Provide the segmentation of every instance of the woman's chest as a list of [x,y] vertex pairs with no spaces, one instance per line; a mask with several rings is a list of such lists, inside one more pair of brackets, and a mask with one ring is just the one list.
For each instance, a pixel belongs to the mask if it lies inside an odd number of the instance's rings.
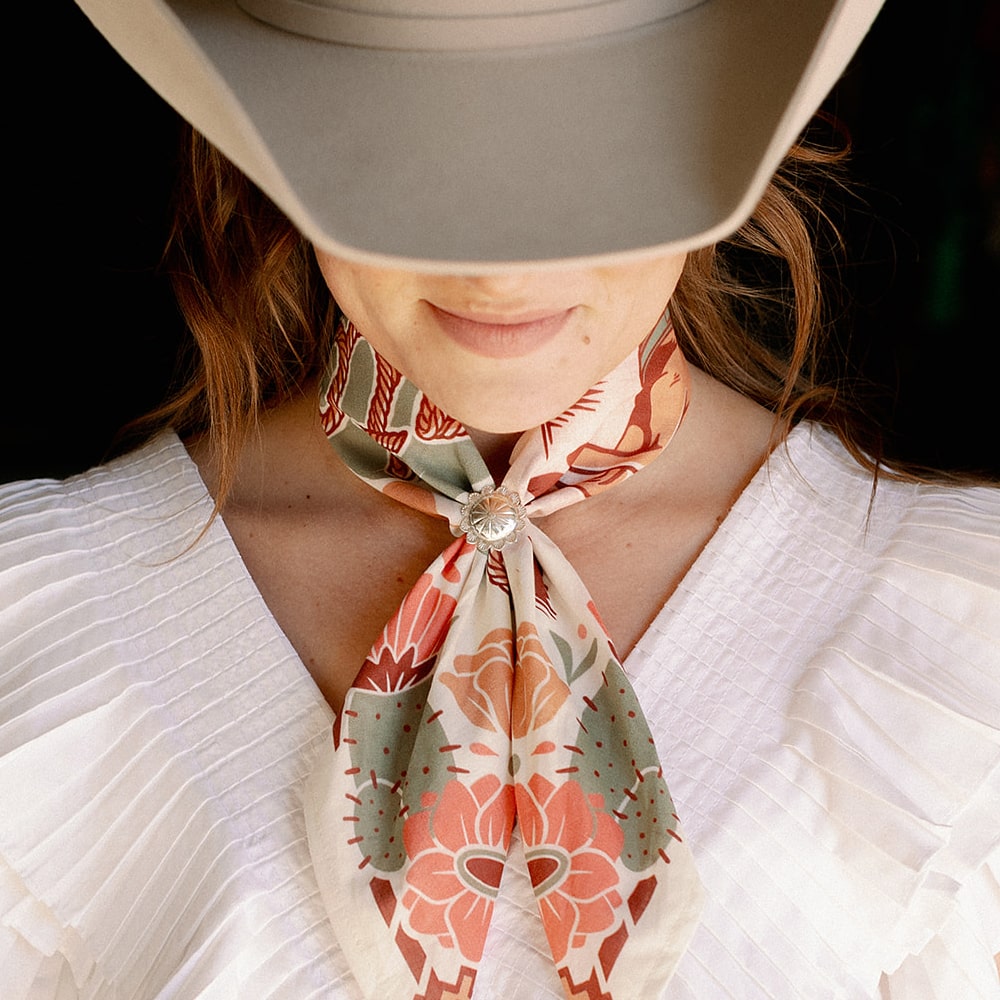
[[[226,514],[227,526],[264,600],[330,704],[337,709],[377,638],[421,575],[434,571],[434,561],[455,540],[446,522],[413,511],[372,492],[370,503],[307,515],[301,511],[283,514],[238,511]],[[539,522],[539,526],[562,550],[585,585],[618,650],[624,655],[630,650],[676,586],[714,528],[715,520],[677,514],[669,521],[627,503],[609,502],[602,496],[562,511]]]

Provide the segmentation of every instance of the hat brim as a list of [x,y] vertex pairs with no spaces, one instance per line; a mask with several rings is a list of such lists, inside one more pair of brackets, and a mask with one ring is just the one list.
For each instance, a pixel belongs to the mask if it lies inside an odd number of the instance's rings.
[[246,14],[234,0],[79,0],[87,15],[146,80],[269,194],[309,239],[333,254],[436,271],[556,261],[607,261],[640,254],[686,250],[727,236],[748,217],[781,159],[847,62],[878,9],[879,0],[710,0],[648,27],[574,44],[481,52],[414,52],[364,48],[319,41],[274,28]]

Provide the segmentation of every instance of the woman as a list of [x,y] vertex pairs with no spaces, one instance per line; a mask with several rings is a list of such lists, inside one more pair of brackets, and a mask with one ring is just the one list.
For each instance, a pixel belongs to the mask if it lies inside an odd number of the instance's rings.
[[[528,17],[501,3],[427,14],[417,5],[340,8],[207,2],[85,7],[103,32],[242,169],[195,136],[171,250],[178,296],[201,352],[191,383],[164,411],[177,431],[75,481],[12,486],[4,496],[4,804],[4,948],[14,996],[786,996],[925,996],[996,992],[997,927],[997,498],[994,490],[927,485],[875,470],[860,434],[818,372],[816,273],[799,195],[808,147],[794,151],[777,181],[767,180],[864,33],[874,5],[597,5],[588,12],[554,3]],[[716,240],[733,232],[788,267],[796,292],[793,348],[767,349],[751,281],[737,284]]]

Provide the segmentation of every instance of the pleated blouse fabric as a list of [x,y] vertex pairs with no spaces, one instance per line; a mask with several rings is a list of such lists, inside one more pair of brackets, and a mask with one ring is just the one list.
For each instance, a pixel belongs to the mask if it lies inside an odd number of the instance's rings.
[[[670,1000],[733,998],[972,998],[1000,996],[994,953],[1000,950],[1000,492],[881,482],[871,504],[871,482],[825,431],[801,425],[762,468],[626,662],[664,760],[667,778],[709,897],[703,920],[665,995]],[[220,519],[199,539],[212,507],[204,486],[178,438],[167,433],[130,456],[69,481],[16,484],[0,490],[0,996],[7,998],[358,998],[317,888],[302,816],[302,785],[320,742],[329,739],[333,714],[267,609]],[[477,998],[561,999],[516,838],[479,978]]]

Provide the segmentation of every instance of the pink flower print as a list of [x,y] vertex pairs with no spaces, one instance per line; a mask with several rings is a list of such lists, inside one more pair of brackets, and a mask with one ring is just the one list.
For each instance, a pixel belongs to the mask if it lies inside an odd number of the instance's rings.
[[477,963],[481,958],[510,841],[514,812],[514,789],[492,774],[477,779],[468,789],[457,780],[450,781],[436,800],[432,796],[428,807],[406,818],[403,831],[404,846],[411,863],[406,874],[407,887],[400,902],[408,912],[410,928],[416,933],[436,936],[443,947],[457,947],[465,960]]
[[[485,634],[475,654],[455,656],[452,672],[439,672],[439,681],[451,690],[461,711],[476,727],[485,731],[508,734],[515,738],[523,738],[555,717],[569,696],[569,688],[558,674],[545,651],[534,625],[528,622],[518,624],[516,642],[508,628],[496,628]],[[517,669],[512,661],[516,655]]]
[[387,693],[404,690],[416,684],[429,674],[434,666],[436,655],[447,631],[457,602],[433,584],[433,576],[425,572],[409,592],[373,647],[355,683],[355,687]]
[[621,853],[624,839],[621,829],[604,810],[600,795],[585,795],[580,785],[572,781],[557,786],[536,773],[526,784],[516,785],[518,819],[525,842],[528,871],[539,903],[540,912],[553,957],[557,964],[563,961],[569,949],[585,947],[587,935],[608,931],[616,921],[616,910],[622,905],[616,862]]
[[535,626],[529,622],[522,622],[518,625],[516,642],[517,666],[514,675],[511,716],[511,737],[522,738],[554,718],[570,695],[570,689],[558,674],[545,651]]
[[473,725],[482,730],[507,734],[510,728],[510,701],[513,666],[514,641],[510,628],[500,627],[489,631],[481,640],[477,651],[470,655],[459,655],[454,658],[453,673],[441,671],[438,675],[440,682],[451,690],[458,706]]

